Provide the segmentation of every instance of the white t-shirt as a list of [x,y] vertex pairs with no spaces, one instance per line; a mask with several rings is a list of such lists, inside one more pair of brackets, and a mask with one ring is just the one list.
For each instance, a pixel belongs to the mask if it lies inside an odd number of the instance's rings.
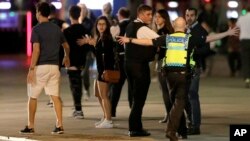
[[237,22],[236,24],[240,29],[240,40],[245,39],[250,39],[250,12],[249,12],[245,15],[240,17]]

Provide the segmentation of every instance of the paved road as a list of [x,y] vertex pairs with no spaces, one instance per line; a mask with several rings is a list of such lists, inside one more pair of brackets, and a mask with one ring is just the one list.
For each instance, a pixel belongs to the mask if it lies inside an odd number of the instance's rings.
[[[46,105],[49,98],[43,94],[39,98],[36,120],[36,134],[28,136],[19,134],[18,131],[23,128],[27,121],[26,103],[27,99],[26,90],[26,77],[28,60],[22,55],[9,56],[5,55],[0,55],[0,140],[7,141],[26,141],[30,140],[53,141],[76,141],[80,140],[85,141],[102,141],[106,140],[121,141],[131,140],[140,141],[160,141],[167,140],[164,136],[164,132],[165,124],[159,124],[158,121],[164,116],[164,111],[162,98],[157,81],[152,81],[143,114],[143,120],[144,128],[149,130],[152,134],[150,137],[142,138],[131,138],[127,136],[129,109],[127,99],[127,85],[124,86],[121,99],[117,111],[117,117],[113,119],[116,127],[113,129],[98,129],[94,128],[94,124],[101,116],[101,109],[94,95],[87,101],[83,101],[83,106],[85,118],[81,120],[72,118],[72,98],[69,89],[67,75],[63,70],[62,75],[62,85],[61,87],[63,103],[63,111],[65,134],[61,135],[51,135],[50,133],[55,124],[53,109]],[[218,55],[212,77],[201,79],[200,96],[202,112],[202,123],[201,130],[202,134],[198,136],[189,136],[187,141],[229,141],[229,124],[250,124],[250,89],[244,88],[243,81],[240,77],[234,78],[227,77],[228,72],[224,57]]]

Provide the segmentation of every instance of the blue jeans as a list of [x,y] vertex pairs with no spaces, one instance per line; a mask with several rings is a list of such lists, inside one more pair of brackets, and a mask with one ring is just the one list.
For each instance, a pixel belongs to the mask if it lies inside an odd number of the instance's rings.
[[191,81],[189,89],[189,94],[188,92],[190,106],[191,110],[190,111],[191,113],[186,112],[188,113],[186,114],[191,114],[187,116],[190,117],[191,117],[191,125],[195,128],[199,128],[201,123],[201,111],[199,97],[198,90],[199,92],[199,85],[201,69],[199,69],[197,68],[194,73],[192,77],[191,76]]

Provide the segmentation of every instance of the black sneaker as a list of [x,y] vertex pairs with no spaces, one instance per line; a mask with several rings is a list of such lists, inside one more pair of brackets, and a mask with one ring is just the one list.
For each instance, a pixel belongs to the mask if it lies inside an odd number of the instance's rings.
[[53,107],[53,103],[54,102],[50,101],[46,104],[50,107]]
[[18,132],[21,134],[34,134],[34,128],[28,128],[28,126],[24,126],[26,127]]
[[50,133],[53,134],[63,134],[64,133],[64,129],[61,127],[55,127],[55,129]]

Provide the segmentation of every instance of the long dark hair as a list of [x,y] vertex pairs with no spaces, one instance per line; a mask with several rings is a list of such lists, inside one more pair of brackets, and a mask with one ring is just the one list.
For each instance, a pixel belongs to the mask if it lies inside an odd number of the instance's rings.
[[168,30],[170,34],[174,32],[174,30],[170,21],[170,19],[169,15],[167,11],[163,9],[161,9],[156,12],[157,13],[165,20],[165,21],[164,25],[167,30]]
[[96,21],[95,26],[95,32],[97,36],[97,39],[101,38],[100,37],[100,33],[97,28],[97,25],[100,20],[104,20],[106,24],[106,28],[103,34],[102,39],[102,40],[111,39],[112,39],[112,36],[110,30],[111,25],[110,24],[108,19],[106,19],[108,18],[104,16],[100,16]]

